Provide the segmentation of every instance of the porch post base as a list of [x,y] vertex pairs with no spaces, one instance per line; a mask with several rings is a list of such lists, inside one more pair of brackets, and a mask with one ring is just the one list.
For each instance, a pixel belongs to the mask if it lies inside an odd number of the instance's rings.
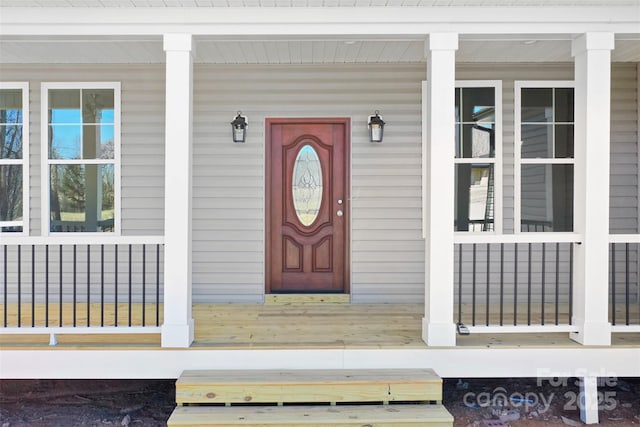
[[187,324],[162,324],[161,341],[161,347],[180,348],[188,348],[194,342],[194,322],[191,318]]
[[583,345],[607,346],[611,345],[611,323],[586,323],[576,322],[580,326],[579,331],[570,333],[570,338],[575,341]]
[[580,395],[583,400],[578,402],[580,409],[580,417],[583,423],[588,424],[599,424],[598,405],[598,396],[597,377],[589,376],[591,377],[584,377],[580,379]]
[[428,346],[441,347],[456,347],[456,328],[454,323],[429,323],[428,319],[424,318],[422,320],[422,339]]

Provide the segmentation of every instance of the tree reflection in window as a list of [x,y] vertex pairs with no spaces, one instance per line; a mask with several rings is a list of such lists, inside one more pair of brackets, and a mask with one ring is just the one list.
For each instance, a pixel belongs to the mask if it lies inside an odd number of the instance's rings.
[[116,159],[115,134],[116,118],[115,111],[116,103],[115,90],[111,88],[58,88],[49,90],[48,95],[49,140],[48,149],[50,168],[50,232],[113,232],[115,225],[115,177]]
[[23,231],[23,177],[24,173],[23,146],[23,114],[22,89],[1,89],[0,94],[0,232],[18,232]]

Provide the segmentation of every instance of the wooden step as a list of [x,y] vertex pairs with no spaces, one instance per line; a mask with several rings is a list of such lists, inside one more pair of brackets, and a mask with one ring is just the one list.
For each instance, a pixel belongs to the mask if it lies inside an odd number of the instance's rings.
[[184,371],[176,383],[176,401],[178,405],[192,404],[293,403],[332,403],[379,402],[424,402],[431,401],[440,402],[442,398],[442,380],[430,369],[377,369],[373,370],[198,370]]
[[318,304],[350,304],[350,294],[328,294],[267,294],[265,297],[265,304],[270,305],[295,305]]
[[365,427],[414,427],[418,426],[429,427],[451,427],[453,423],[453,418],[442,405],[433,405],[415,404],[411,405],[400,404],[396,405],[349,405],[327,406],[272,406],[268,407],[238,406],[225,407],[215,406],[200,406],[178,407],[168,421],[168,426],[208,426],[225,427],[229,426],[308,427],[350,426]]

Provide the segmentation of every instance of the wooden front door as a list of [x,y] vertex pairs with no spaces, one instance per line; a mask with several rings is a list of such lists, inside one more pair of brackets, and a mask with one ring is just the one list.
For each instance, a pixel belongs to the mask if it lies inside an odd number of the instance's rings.
[[290,292],[323,292],[344,293],[349,291],[348,244],[348,214],[349,118],[333,119],[267,119],[266,126],[266,219],[266,289],[267,293]]

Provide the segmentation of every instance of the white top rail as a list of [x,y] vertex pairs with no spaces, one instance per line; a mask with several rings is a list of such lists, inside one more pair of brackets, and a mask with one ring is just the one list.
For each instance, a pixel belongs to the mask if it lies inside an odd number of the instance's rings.
[[62,235],[58,234],[50,236],[34,236],[12,235],[8,233],[2,233],[0,236],[0,245],[93,245],[132,244],[164,244],[164,236],[120,236],[99,234],[80,234],[70,233],[67,235]]
[[640,234],[613,234],[609,235],[609,242],[612,243],[640,243]]
[[558,233],[542,232],[536,233],[533,232],[529,233],[507,234],[492,234],[488,233],[484,234],[474,233],[454,233],[454,243],[459,244],[464,244],[511,243],[581,243],[583,239],[582,234],[576,233]]

